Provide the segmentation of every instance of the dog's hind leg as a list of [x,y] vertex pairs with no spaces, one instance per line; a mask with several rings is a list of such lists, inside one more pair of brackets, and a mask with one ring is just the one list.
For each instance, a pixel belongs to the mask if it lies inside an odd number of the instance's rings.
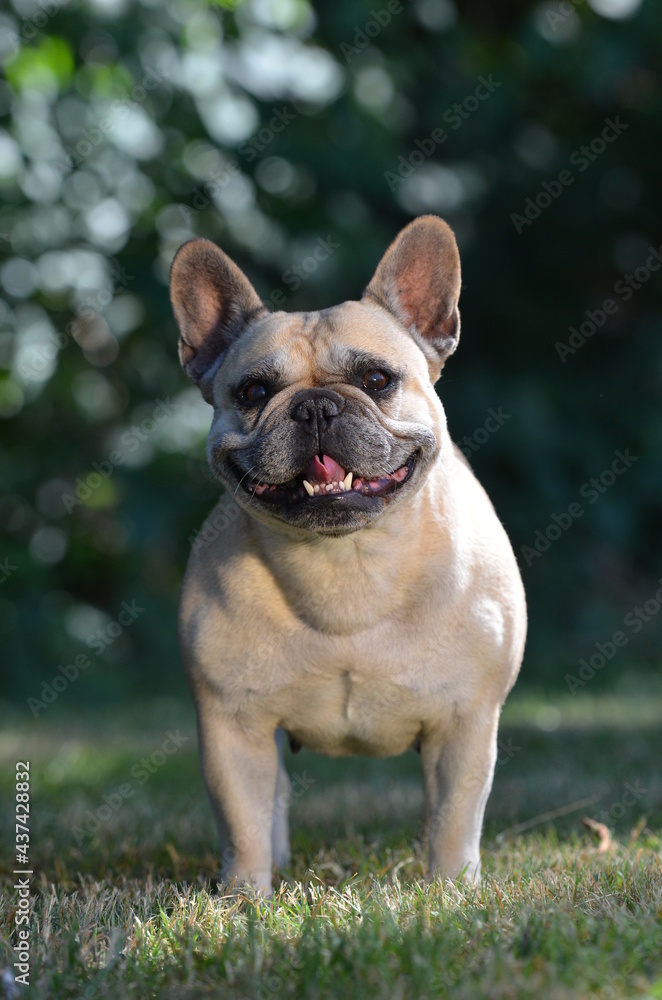
[[289,864],[290,858],[289,822],[288,814],[291,797],[290,788],[290,779],[285,767],[283,758],[287,735],[282,729],[276,729],[275,736],[279,757],[276,784],[272,830],[272,853],[274,864],[278,867],[283,867]]

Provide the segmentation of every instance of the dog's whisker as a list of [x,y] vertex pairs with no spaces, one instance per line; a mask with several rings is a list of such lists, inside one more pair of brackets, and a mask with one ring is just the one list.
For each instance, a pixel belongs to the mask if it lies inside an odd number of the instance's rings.
[[251,472],[257,467],[255,465],[250,468],[244,474],[238,481],[234,490],[233,497],[236,498],[238,490],[243,483],[246,478],[250,476]]

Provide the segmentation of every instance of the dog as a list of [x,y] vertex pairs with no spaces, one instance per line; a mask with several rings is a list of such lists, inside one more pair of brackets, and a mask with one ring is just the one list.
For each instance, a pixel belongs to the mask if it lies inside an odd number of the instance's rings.
[[182,588],[179,616],[180,647],[196,710],[203,773],[223,845],[221,879],[266,895],[272,894],[272,866],[286,867],[290,858],[287,808],[289,779],[281,758],[285,741],[328,755],[394,756],[414,747],[420,751],[424,781],[430,878],[478,880],[481,872],[479,847],[485,806],[494,776],[500,709],[519,672],[527,632],[525,596],[515,556],[492,504],[449,435],[444,410],[434,387],[459,338],[460,258],[452,229],[437,216],[422,216],[405,227],[389,247],[361,299],[315,312],[270,312],[238,266],[210,241],[195,238],[182,246],[173,260],[170,287],[182,366],[214,409],[207,449],[210,468],[226,489],[207,525],[226,524],[192,552]]

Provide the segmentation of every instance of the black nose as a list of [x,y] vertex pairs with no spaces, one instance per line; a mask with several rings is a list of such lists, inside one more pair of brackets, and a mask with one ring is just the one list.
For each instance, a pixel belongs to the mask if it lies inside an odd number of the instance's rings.
[[304,389],[295,394],[291,401],[289,413],[292,419],[304,425],[312,432],[321,431],[336,417],[341,413],[345,405],[345,400],[341,395],[329,389]]

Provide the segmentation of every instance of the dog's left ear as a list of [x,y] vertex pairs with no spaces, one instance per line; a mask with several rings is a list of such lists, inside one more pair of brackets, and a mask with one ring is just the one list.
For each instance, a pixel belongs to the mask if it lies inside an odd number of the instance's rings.
[[170,295],[174,313],[180,332],[179,355],[182,366],[191,379],[197,383],[205,399],[213,403],[212,386],[213,378],[227,350],[253,317],[267,310],[252,285],[237,265],[214,244],[206,239],[194,239],[184,244],[178,251],[173,261],[170,278]]
[[458,305],[461,282],[460,257],[452,229],[440,218],[429,215],[417,218],[402,230],[386,252],[364,294],[391,312],[400,323],[407,328],[426,356],[434,381],[438,378],[446,358],[455,351],[459,340],[460,324]]

